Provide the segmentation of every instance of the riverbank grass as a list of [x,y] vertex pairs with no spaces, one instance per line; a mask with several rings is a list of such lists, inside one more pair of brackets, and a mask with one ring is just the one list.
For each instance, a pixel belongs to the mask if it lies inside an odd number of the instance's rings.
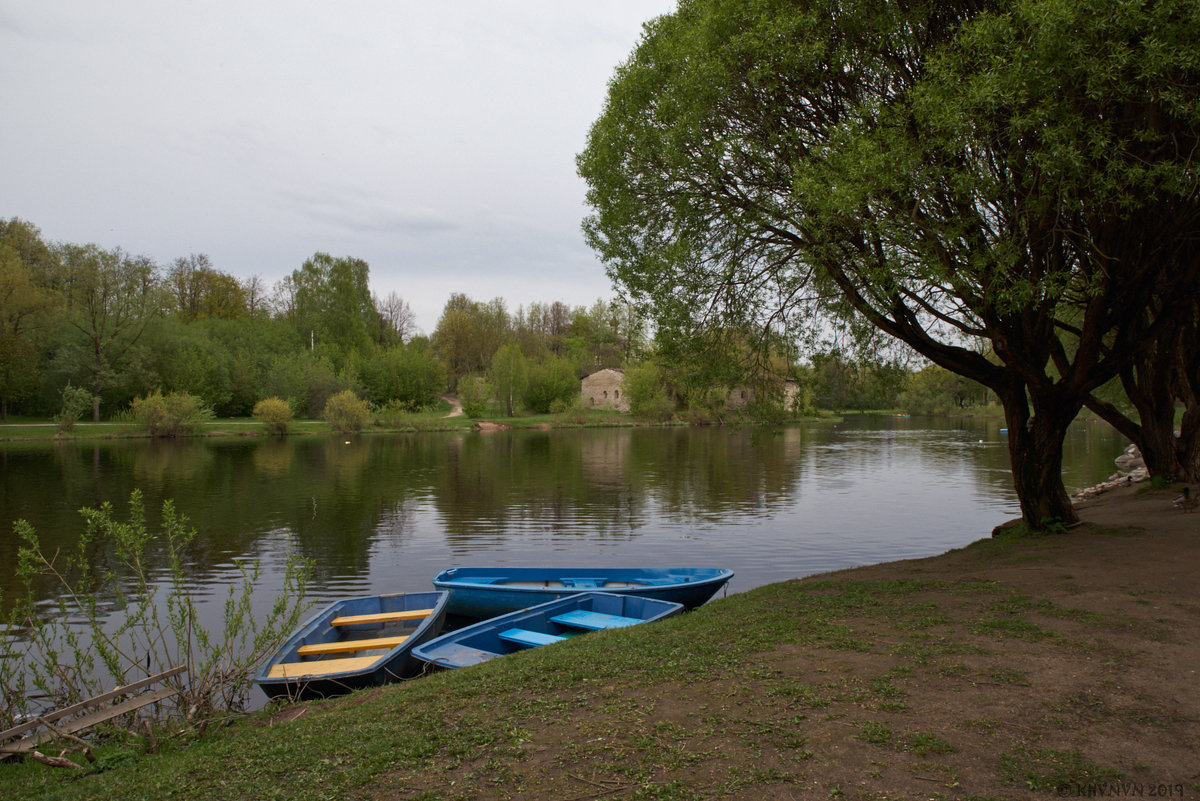
[[321,703],[272,708],[194,743],[184,737],[162,742],[163,754],[147,755],[141,742],[112,746],[112,764],[73,775],[32,764],[0,766],[0,796],[36,798],[333,798],[393,799],[1038,798],[1089,792],[1118,783],[1163,786],[1182,798],[1200,795],[1193,757],[1200,743],[1200,704],[1193,691],[1200,627],[1200,582],[1194,581],[1200,545],[1178,516],[1159,527],[1151,515],[1170,502],[1131,494],[1140,533],[1090,523],[1055,537],[1011,541],[998,550],[988,541],[932,559],[888,564],[762,587],[660,623],[595,634],[455,672],[446,672]]
[[[474,429],[481,421],[516,429],[564,428],[630,426],[642,424],[629,416],[609,410],[588,410],[580,414],[557,414],[505,416],[501,407],[488,410],[497,412],[478,419],[461,415],[447,416],[448,405],[443,409],[397,415],[372,421],[360,431],[359,435],[465,431]],[[60,433],[54,423],[41,420],[14,420],[0,425],[0,442],[52,441],[69,442],[121,439],[146,439],[150,436],[142,425],[123,422],[77,423],[70,433]],[[224,418],[208,421],[198,426],[195,433],[183,438],[228,438],[277,436],[262,423],[251,418]],[[286,436],[337,436],[327,421],[305,419],[289,421]]]

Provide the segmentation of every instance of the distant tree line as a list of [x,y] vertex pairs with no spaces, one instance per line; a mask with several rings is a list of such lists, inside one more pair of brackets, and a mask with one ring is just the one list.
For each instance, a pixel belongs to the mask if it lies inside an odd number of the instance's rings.
[[271,288],[258,275],[240,279],[216,268],[205,254],[189,254],[162,267],[147,257],[97,246],[45,242],[37,226],[15,218],[0,221],[0,412],[47,418],[59,414],[68,388],[74,404],[82,394],[92,419],[98,421],[172,394],[191,396],[220,418],[248,416],[263,399],[282,399],[298,417],[319,417],[330,398],[348,390],[377,409],[403,414],[431,407],[448,391],[502,404],[506,413],[560,411],[578,402],[580,378],[599,369],[654,365],[641,379],[648,402],[660,404],[651,416],[676,413],[721,414],[729,387],[754,386],[760,399],[778,404],[783,379],[792,379],[800,388],[799,410],[887,409],[910,399],[913,411],[950,412],[987,401],[980,387],[964,391],[930,368],[913,371],[900,356],[860,355],[870,349],[830,340],[810,343],[802,361],[797,343],[779,339],[768,361],[755,360],[757,351],[732,332],[685,337],[653,335],[646,318],[629,304],[599,300],[589,307],[535,302],[510,312],[502,298],[480,301],[452,293],[431,335],[419,335],[410,305],[394,292],[383,298],[371,292],[366,261],[318,252]]
[[318,416],[329,397],[348,388],[375,406],[412,411],[431,406],[464,376],[487,374],[501,345],[517,347],[532,373],[548,368],[573,377],[639,356],[645,346],[646,325],[626,306],[600,301],[588,308],[536,303],[511,313],[500,298],[483,304],[458,294],[451,296],[432,336],[419,335],[410,305],[395,293],[383,298],[370,292],[368,263],[360,259],[317,253],[272,288],[259,275],[241,279],[217,269],[203,253],[181,257],[164,266],[124,250],[45,241],[36,225],[16,218],[0,221],[0,414],[51,415],[60,410],[64,387],[83,388],[91,394],[91,419],[109,417],[155,391],[195,395],[219,416],[245,416],[265,397],[285,398],[300,416]]

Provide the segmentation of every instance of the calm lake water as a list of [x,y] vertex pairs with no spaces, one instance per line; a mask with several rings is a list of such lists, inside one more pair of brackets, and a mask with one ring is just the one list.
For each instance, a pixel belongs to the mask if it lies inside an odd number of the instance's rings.
[[[221,598],[239,560],[260,560],[264,567],[262,603],[277,589],[285,554],[297,550],[317,563],[313,594],[320,599],[381,592],[429,589],[432,575],[455,565],[719,566],[736,571],[728,592],[838,568],[941,553],[989,535],[992,527],[1019,515],[1011,485],[1005,437],[998,421],[877,417],[775,429],[606,429],[437,434],[279,440],[260,438],[214,441],[115,441],[82,445],[0,445],[0,591],[11,594],[17,544],[12,522],[23,517],[37,529],[47,551],[70,548],[83,528],[78,509],[109,501],[124,515],[131,490],[139,488],[155,521],[163,500],[170,498],[200,532],[188,568],[199,593]],[[1105,480],[1126,442],[1104,424],[1078,423],[1068,436],[1065,476],[1069,490]]]

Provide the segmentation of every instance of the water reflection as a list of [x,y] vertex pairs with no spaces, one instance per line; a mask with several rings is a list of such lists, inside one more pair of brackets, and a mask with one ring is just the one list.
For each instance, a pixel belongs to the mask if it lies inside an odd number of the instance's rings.
[[[937,421],[881,417],[780,429],[617,429],[436,434],[278,440],[273,438],[174,442],[109,442],[81,445],[12,445],[0,447],[0,590],[11,596],[16,547],[12,521],[25,517],[37,528],[48,551],[69,548],[83,527],[77,509],[109,501],[123,514],[131,490],[140,487],[153,525],[166,498],[200,531],[187,566],[196,586],[224,585],[238,559],[262,559],[267,565],[266,598],[289,549],[315,561],[317,595],[427,588],[431,576],[448,565],[469,563],[604,564],[705,564],[735,569],[734,590],[823,570],[940,552],[986,535],[991,527],[1018,514],[1009,476],[1007,441],[997,421]],[[1079,424],[1067,442],[1065,476],[1069,486],[1084,486],[1106,478],[1125,442],[1105,426]]]

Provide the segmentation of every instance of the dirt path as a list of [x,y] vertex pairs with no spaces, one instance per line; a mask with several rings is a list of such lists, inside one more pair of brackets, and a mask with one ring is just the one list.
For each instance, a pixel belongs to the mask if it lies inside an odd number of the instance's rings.
[[460,401],[456,396],[448,395],[443,395],[441,398],[452,406],[451,411],[445,415],[446,418],[450,418],[464,415]]

